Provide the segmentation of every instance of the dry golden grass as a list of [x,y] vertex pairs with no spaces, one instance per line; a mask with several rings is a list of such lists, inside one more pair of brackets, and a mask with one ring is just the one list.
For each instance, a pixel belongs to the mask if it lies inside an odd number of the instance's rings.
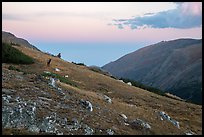
[[[92,71],[84,66],[79,66],[65,61],[59,58],[50,56],[41,52],[27,48],[19,47],[15,47],[38,61],[34,64],[28,65],[20,65],[16,67],[27,72],[38,74],[42,73],[44,71],[48,71],[56,73],[62,76],[68,75],[70,79],[77,83],[77,87],[73,87],[69,85],[59,82],[58,85],[63,88],[69,90],[80,100],[81,98],[89,100],[94,104],[98,104],[102,108],[107,108],[112,111],[100,115],[103,117],[99,117],[96,115],[100,112],[95,109],[91,115],[91,120],[88,118],[84,120],[94,127],[98,127],[99,126],[104,129],[112,127],[116,132],[118,134],[183,134],[190,129],[197,134],[202,134],[202,106],[184,102],[182,101],[176,100],[162,96],[146,91],[142,89],[127,85],[109,77]],[[121,120],[119,114],[123,113],[131,120],[138,118],[142,119],[150,124],[152,128],[150,133],[144,133],[144,131],[138,130],[125,125],[120,122]],[[167,121],[163,121],[159,120],[158,113],[160,110],[165,112],[174,119],[180,122],[180,129],[178,129],[171,123]],[[101,95],[104,94],[108,96],[113,100],[111,104],[105,102]],[[47,68],[47,61],[50,57],[52,60],[51,65]],[[3,83],[3,87],[11,88],[12,86],[7,83]],[[55,68],[62,70],[59,72],[55,72]],[[105,118],[109,118],[110,122],[105,122]],[[53,93],[52,93],[56,98],[57,101],[59,98]],[[8,67],[4,63],[3,67]]]

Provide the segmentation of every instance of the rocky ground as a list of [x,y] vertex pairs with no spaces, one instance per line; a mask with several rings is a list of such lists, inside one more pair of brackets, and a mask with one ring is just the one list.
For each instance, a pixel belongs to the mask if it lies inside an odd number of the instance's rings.
[[[52,83],[52,78],[48,78],[34,74],[23,74],[23,72],[18,72],[14,70],[3,68],[2,79],[3,83],[2,92],[2,124],[4,129],[2,134],[54,134],[61,135],[66,134],[70,135],[81,134],[85,135],[100,134],[106,134],[108,135],[119,134],[117,126],[118,125],[114,126],[113,119],[108,115],[113,115],[117,117],[118,123],[123,124],[126,126],[130,126],[130,120],[128,123],[127,118],[124,114],[120,115],[117,112],[99,104],[97,104],[101,102],[89,102],[86,97],[63,88],[59,88],[56,83]],[[136,120],[131,122],[137,128],[141,128],[141,132],[148,134],[150,126],[141,120]],[[98,95],[99,99],[104,102],[104,104],[108,105],[112,103],[110,98],[108,96]],[[112,123],[113,126],[108,127],[105,122]],[[103,123],[105,125],[100,125]]]

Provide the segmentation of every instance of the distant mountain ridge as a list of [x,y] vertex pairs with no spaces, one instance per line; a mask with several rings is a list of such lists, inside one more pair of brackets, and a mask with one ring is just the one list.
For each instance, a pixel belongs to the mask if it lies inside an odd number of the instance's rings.
[[159,89],[167,91],[180,97],[198,103],[202,103],[202,39],[198,40],[194,39],[176,39],[178,40],[164,41],[140,49],[136,51],[126,55],[113,62],[109,63],[102,67],[104,70],[108,71],[115,76],[118,77],[128,78]]
[[13,45],[19,46],[19,45],[30,48],[40,51],[40,50],[33,45],[28,42],[27,40],[20,38],[17,37],[13,34],[9,32],[2,31],[2,42],[7,43],[9,43]]

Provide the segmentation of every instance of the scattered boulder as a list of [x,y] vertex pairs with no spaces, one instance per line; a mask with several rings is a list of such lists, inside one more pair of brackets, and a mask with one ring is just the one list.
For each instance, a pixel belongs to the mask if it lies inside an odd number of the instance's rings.
[[124,81],[122,80],[117,80],[120,82],[124,83]]
[[190,130],[191,131],[186,132],[185,135],[197,135],[195,133]]
[[111,98],[105,95],[104,94],[104,98],[108,103],[112,103],[112,102]]
[[124,125],[129,126],[129,124],[128,123],[124,123]]
[[126,121],[127,120],[127,116],[124,114],[120,114],[121,117]]
[[168,116],[165,112],[161,111],[163,112],[159,112],[160,116],[161,116],[161,120],[166,119],[166,120],[170,120],[171,119],[170,116]]
[[132,83],[130,82],[126,83],[131,86],[132,86]]
[[55,88],[57,86],[55,84],[56,82],[54,78],[50,78],[51,83],[49,83],[51,86]]
[[90,111],[93,111],[93,107],[91,103],[88,101],[86,101],[82,99],[81,98],[80,103],[81,105]]
[[63,76],[66,78],[68,78],[68,75]]
[[114,135],[114,131],[111,129],[107,129],[106,131],[108,135]]
[[140,119],[135,119],[137,120],[132,120],[134,121],[130,122],[130,125],[136,128],[143,129],[151,129],[151,126],[147,123]]
[[170,121],[172,123],[178,128],[180,128],[179,123],[179,122],[173,119],[167,114],[165,112],[161,111],[162,112],[159,112],[160,117],[161,115],[161,120],[165,119],[166,120]]
[[60,70],[61,69],[55,68],[55,71],[59,72]]

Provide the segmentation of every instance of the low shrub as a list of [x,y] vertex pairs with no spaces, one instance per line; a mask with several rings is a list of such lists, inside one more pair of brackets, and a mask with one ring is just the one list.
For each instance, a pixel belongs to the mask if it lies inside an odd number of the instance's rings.
[[2,63],[7,63],[22,64],[30,64],[34,63],[34,59],[26,55],[17,49],[13,47],[9,44],[5,43],[2,43]]
[[42,73],[42,76],[46,77],[50,77],[59,79],[61,83],[62,82],[68,84],[72,86],[77,87],[77,84],[69,79],[62,76],[58,74],[50,72],[51,73],[44,73],[46,72]]
[[14,70],[20,72],[20,70],[14,66],[12,65],[7,68],[10,70]]
[[164,96],[166,96],[165,93],[166,92],[159,89],[149,86],[143,84],[139,82],[133,80],[122,78],[119,79],[122,80],[126,83],[131,82],[132,86],[138,87],[145,90],[158,94]]
[[87,66],[83,63],[79,63],[71,62],[76,65]]

